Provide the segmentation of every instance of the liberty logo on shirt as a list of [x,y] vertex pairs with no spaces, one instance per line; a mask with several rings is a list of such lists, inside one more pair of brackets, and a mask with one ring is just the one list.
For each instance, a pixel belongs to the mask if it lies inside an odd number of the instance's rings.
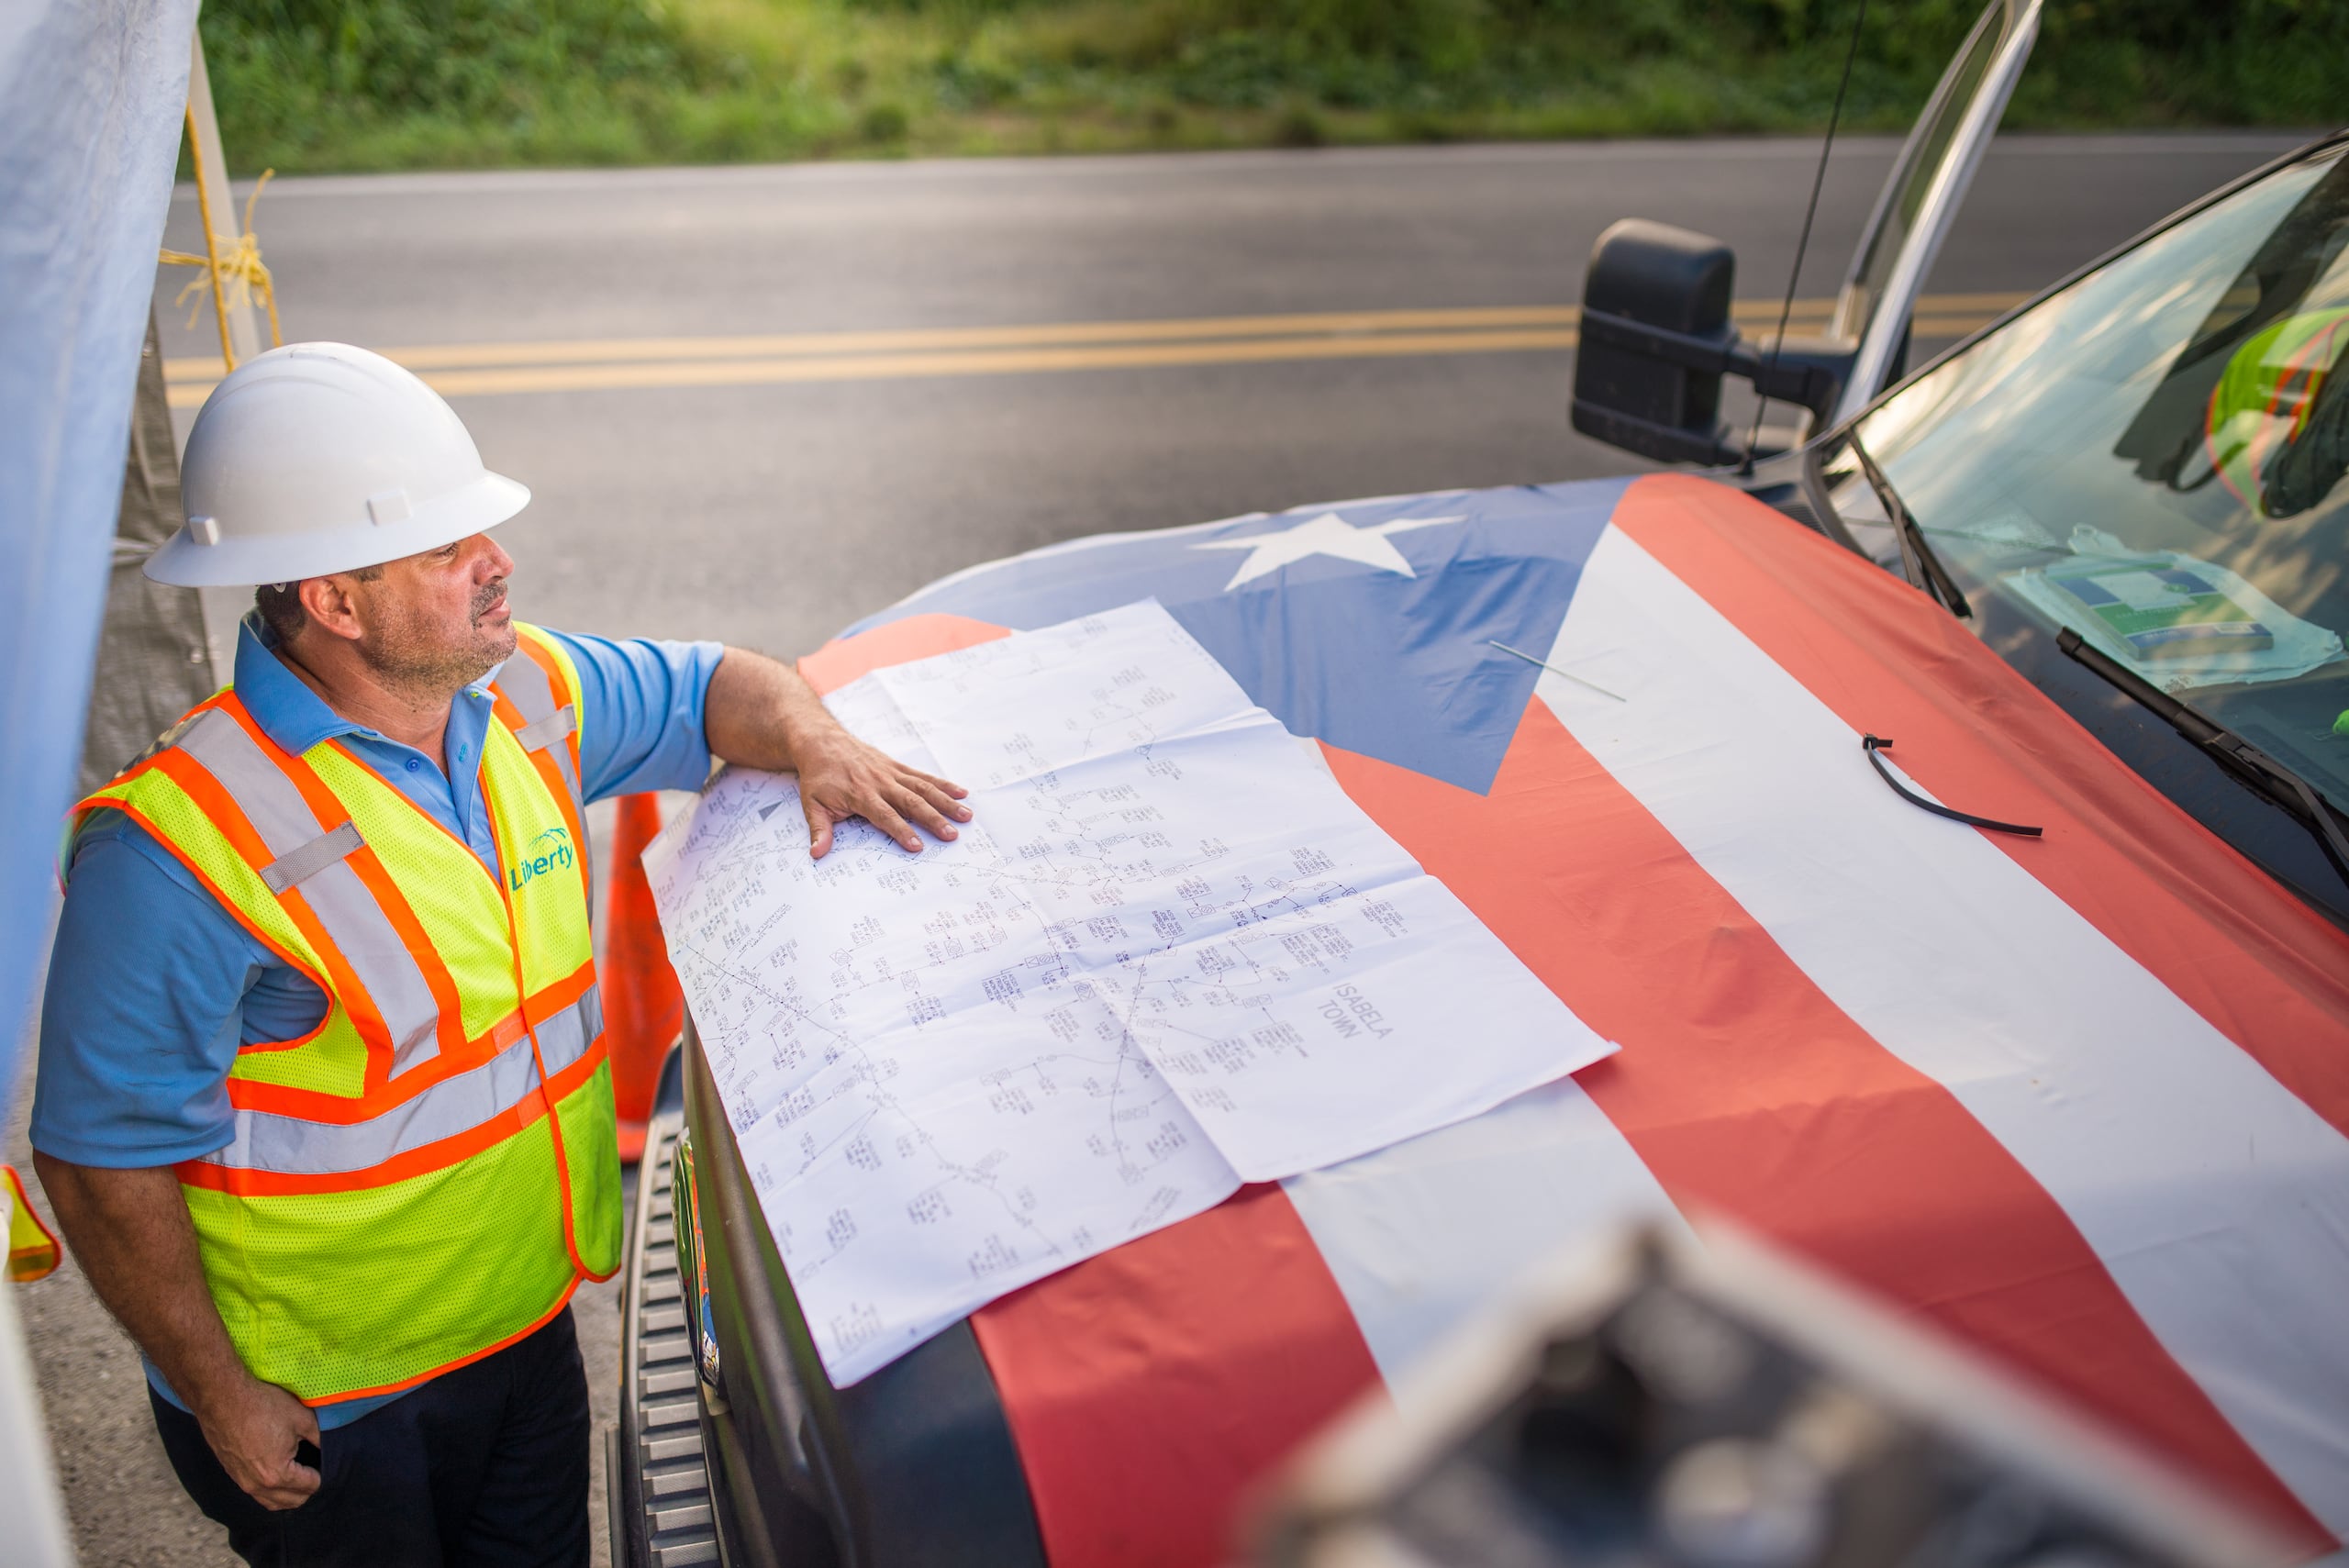
[[574,852],[567,829],[555,826],[538,834],[529,844],[529,856],[508,870],[509,888],[518,893],[535,877],[559,868],[568,868],[574,863]]

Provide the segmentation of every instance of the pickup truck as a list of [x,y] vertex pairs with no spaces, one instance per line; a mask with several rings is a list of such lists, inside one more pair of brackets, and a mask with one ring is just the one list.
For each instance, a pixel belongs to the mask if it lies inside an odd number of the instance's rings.
[[[2207,197],[1912,370],[1916,302],[2036,35],[2040,0],[1992,0],[1910,133],[1855,250],[1825,335],[1756,344],[1729,322],[1734,258],[1702,235],[1629,221],[1601,239],[1586,280],[1572,413],[1576,428],[1682,468],[1617,480],[1362,501],[1063,545],[957,574],[857,625],[802,665],[826,690],[872,669],[1155,595],[1292,732],[1313,739],[1343,789],[1620,1053],[1460,1126],[1233,1199],[1008,1296],[850,1387],[828,1380],[689,1028],[647,1149],[626,1266],[623,1411],[609,1451],[615,1559],[630,1565],[1206,1564],[1228,1559],[1251,1492],[1333,1417],[1379,1391],[1535,1260],[1626,1215],[1716,1210],[1977,1351],[2322,1553],[2349,1533],[2349,134],[2326,137]],[[1776,436],[1755,443],[1720,417],[1731,376],[1780,411]]]

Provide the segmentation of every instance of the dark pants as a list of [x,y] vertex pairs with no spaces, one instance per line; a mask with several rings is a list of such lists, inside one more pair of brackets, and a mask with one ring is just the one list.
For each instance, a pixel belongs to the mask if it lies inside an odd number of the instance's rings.
[[358,1420],[323,1433],[321,1489],[295,1510],[268,1511],[237,1486],[215,1457],[195,1418],[150,1393],[161,1440],[180,1480],[206,1515],[227,1528],[231,1549],[258,1568],[584,1568],[590,1560],[588,1500],[591,1422],[587,1388],[572,1315],[567,1307],[548,1325],[507,1349],[440,1376]]

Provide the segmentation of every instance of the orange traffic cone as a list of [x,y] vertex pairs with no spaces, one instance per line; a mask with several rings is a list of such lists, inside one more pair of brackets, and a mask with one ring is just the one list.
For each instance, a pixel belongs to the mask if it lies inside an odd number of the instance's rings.
[[640,1159],[662,1064],[685,1027],[682,990],[665,951],[653,897],[640,857],[662,828],[659,802],[653,794],[636,794],[618,800],[602,992],[605,1005],[607,1049],[612,1064],[621,1160],[631,1164]]

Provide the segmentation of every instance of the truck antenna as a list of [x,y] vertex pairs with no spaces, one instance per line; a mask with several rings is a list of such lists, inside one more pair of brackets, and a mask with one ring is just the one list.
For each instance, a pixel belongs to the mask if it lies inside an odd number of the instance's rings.
[[[1845,99],[1866,14],[1868,0],[1859,0],[1852,33],[1821,149],[1788,281],[1777,328],[1770,349],[1769,368],[1775,373],[1789,321],[1803,261],[1809,239],[1830,157]],[[1753,418],[1740,473],[1751,475],[1768,398],[1758,394]]]

